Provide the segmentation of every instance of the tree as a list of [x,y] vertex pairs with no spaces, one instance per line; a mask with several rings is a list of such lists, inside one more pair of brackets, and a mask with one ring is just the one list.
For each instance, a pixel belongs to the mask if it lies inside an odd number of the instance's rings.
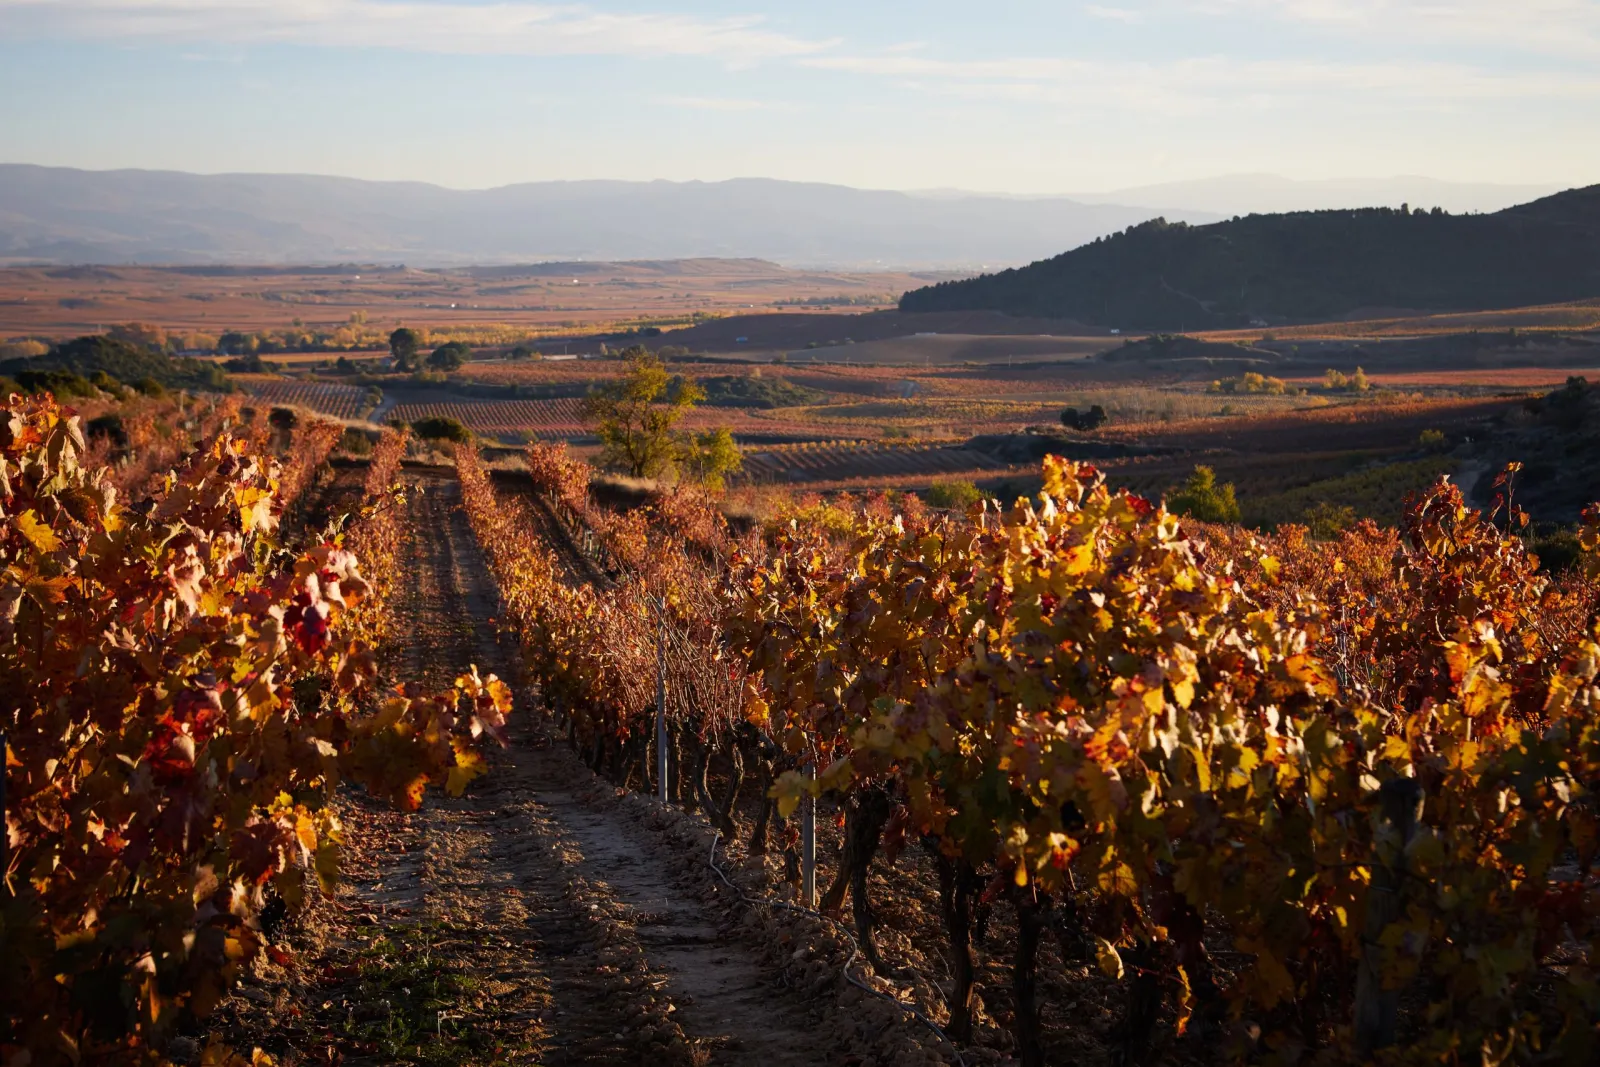
[[628,368],[620,378],[597,389],[585,401],[586,417],[597,424],[597,433],[603,445],[601,463],[635,477],[658,477],[673,472],[687,451],[685,439],[674,428],[704,397],[704,391],[691,379],[674,379],[658,356],[637,345],[620,353]]
[[428,359],[429,367],[437,370],[450,371],[458,369],[472,357],[472,348],[463,342],[455,341],[441,345],[432,352]]
[[1171,512],[1205,522],[1224,523],[1239,522],[1241,515],[1233,484],[1217,485],[1214,469],[1204,465],[1197,465],[1180,490],[1169,499],[1168,505]]
[[683,458],[683,467],[695,481],[706,488],[719,491],[725,487],[726,476],[737,472],[742,466],[743,457],[729,430],[724,427],[695,435],[689,443]]
[[393,331],[389,337],[389,345],[396,369],[405,370],[414,369],[416,357],[421,344],[421,336],[412,329],[401,327]]

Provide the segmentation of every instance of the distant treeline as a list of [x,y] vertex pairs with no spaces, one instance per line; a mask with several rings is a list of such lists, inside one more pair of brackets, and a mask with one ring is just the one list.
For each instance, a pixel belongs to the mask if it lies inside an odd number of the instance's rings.
[[184,389],[226,391],[233,387],[223,367],[196,359],[172,357],[167,353],[98,334],[55,344],[43,354],[0,360],[0,380],[18,385],[28,391],[47,389],[60,395],[93,395],[94,391],[114,392],[122,386],[132,386],[145,393],[166,389]]
[[1144,330],[1219,328],[1337,319],[1359,309],[1478,310],[1561,302],[1600,295],[1600,186],[1591,186],[1489,215],[1451,215],[1445,212],[1382,208],[1251,216],[1203,226],[1154,220],[1030,266],[907,292],[900,309],[914,312],[992,310],[1020,316],[1067,318],[1105,327]]

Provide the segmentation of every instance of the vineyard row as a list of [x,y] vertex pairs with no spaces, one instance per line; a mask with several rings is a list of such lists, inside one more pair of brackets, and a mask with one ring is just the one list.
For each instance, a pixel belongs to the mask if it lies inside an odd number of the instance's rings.
[[[1600,897],[1590,867],[1600,841],[1590,791],[1600,778],[1600,658],[1592,578],[1552,583],[1505,524],[1467,508],[1447,482],[1417,500],[1399,532],[1362,526],[1331,545],[1195,527],[1134,496],[1109,491],[1094,469],[1050,458],[1039,500],[967,515],[808,512],[739,540],[708,505],[680,492],[623,516],[589,506],[586,470],[556,449],[531,448],[534,482],[591,530],[615,579],[604,596],[564,578],[548,549],[529,541],[527,520],[496,497],[466,449],[460,459],[465,498],[547,701],[597,769],[649,784],[655,715],[664,708],[675,759],[698,794],[710,753],[742,769],[753,757],[765,799],[751,845],[808,797],[835,796],[845,805],[845,848],[831,904],[850,894],[865,958],[879,967],[865,873],[891,840],[925,840],[937,856],[952,977],[946,993],[947,1030],[960,1042],[972,1034],[974,912],[1004,900],[1016,916],[1015,1035],[1025,1064],[1043,1063],[1035,967],[1041,933],[1063,929],[1128,990],[1130,1055],[1170,1008],[1178,1032],[1202,1026],[1224,1056],[1252,1060],[1275,1048],[1334,1063],[1376,1057],[1437,1061],[1487,1049],[1512,1060],[1594,1061],[1600,1010],[1591,962],[1600,934]],[[725,797],[695,796],[728,831],[737,774]],[[1584,537],[1591,572],[1600,570],[1600,513],[1591,512]]]

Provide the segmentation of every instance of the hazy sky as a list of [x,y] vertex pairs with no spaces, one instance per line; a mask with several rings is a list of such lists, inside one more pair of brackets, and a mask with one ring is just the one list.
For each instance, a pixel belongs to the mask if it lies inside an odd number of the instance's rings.
[[317,172],[479,187],[524,180],[585,177],[707,179],[755,175],[891,188],[955,187],[1016,192],[1074,192],[1253,170],[1304,178],[1426,174],[1449,179],[1570,185],[1600,182],[1600,0],[892,0],[596,0],[592,3],[450,0],[0,0],[0,160],[80,166]]

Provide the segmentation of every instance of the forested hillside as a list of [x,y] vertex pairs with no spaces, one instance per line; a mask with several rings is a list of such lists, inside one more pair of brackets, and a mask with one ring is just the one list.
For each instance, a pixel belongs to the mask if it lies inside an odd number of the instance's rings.
[[1600,186],[1590,186],[1489,215],[1451,215],[1444,212],[1386,208],[1251,216],[1203,226],[1154,220],[1030,266],[907,292],[900,303],[903,311],[994,310],[1016,315],[1059,317],[1126,329],[1199,329],[1339,318],[1361,309],[1474,310],[1575,300],[1600,293]]

